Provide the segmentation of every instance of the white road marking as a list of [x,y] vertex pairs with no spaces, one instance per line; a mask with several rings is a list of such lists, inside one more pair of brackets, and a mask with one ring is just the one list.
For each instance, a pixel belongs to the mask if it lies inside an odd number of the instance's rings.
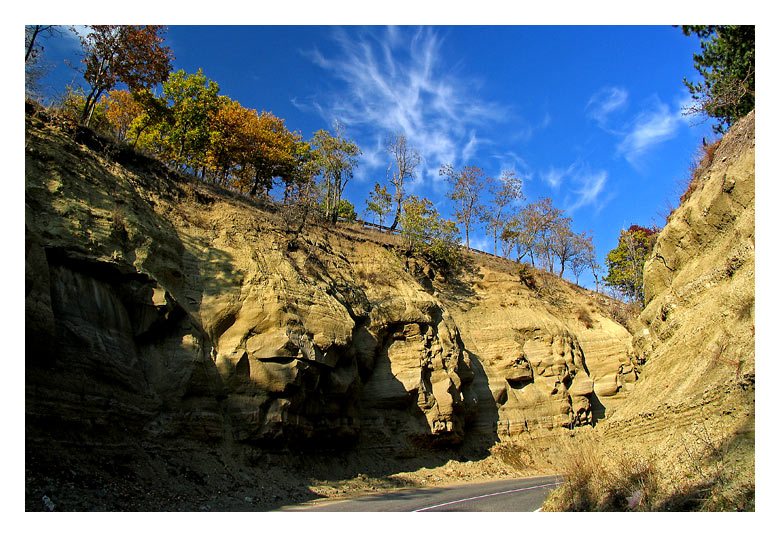
[[465,502],[488,497],[512,493],[546,487],[555,486],[560,484],[563,482],[556,482],[554,483],[546,484],[500,492],[494,493],[463,499],[457,500],[415,510],[414,512],[420,512],[454,504]]

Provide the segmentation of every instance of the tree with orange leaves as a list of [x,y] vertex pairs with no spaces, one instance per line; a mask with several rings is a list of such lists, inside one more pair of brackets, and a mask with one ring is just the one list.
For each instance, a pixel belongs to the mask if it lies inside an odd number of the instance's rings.
[[101,102],[105,107],[105,115],[111,126],[116,137],[122,141],[127,141],[129,131],[131,125],[144,111],[142,105],[135,99],[131,93],[125,90],[112,90],[102,96]]
[[250,159],[254,168],[254,175],[249,192],[250,196],[255,196],[261,190],[267,193],[273,186],[274,179],[279,178],[288,183],[298,163],[297,150],[302,138],[299,133],[289,131],[286,127],[283,120],[264,110],[251,125],[250,134],[252,141],[252,148]]
[[252,124],[256,119],[256,111],[245,108],[238,102],[233,100],[226,96],[219,96],[217,109],[211,114],[209,124],[210,139],[205,159],[206,169],[217,183],[227,184],[232,177],[235,186],[244,189],[248,182],[251,162],[249,155],[253,152],[251,134]]
[[114,88],[121,82],[125,84],[132,90],[151,87],[165,80],[171,69],[172,53],[168,47],[162,45],[164,28],[160,26],[91,25],[89,34],[81,39],[85,54],[83,75],[89,86],[89,90],[81,116],[81,123],[89,125],[95,106],[102,94]]

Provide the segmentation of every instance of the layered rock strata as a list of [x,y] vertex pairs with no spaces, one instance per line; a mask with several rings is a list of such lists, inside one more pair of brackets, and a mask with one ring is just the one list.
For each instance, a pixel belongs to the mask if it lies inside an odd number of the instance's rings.
[[154,442],[189,440],[217,444],[318,449],[324,445],[360,442],[367,446],[431,447],[459,445],[471,435],[490,440],[523,432],[589,424],[609,410],[637,380],[628,354],[628,332],[609,319],[593,295],[550,276],[540,292],[520,282],[510,262],[488,269],[469,262],[460,276],[447,276],[428,267],[416,279],[415,261],[392,247],[392,237],[374,237],[358,228],[312,229],[297,237],[287,233],[274,208],[174,175],[160,165],[134,153],[118,151],[86,130],[63,130],[39,118],[27,118],[25,244],[27,441],[43,443],[54,434],[82,443],[85,438],[131,438]]

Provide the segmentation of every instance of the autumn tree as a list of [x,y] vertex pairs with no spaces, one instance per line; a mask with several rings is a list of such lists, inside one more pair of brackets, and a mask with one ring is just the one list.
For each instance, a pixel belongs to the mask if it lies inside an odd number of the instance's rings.
[[105,114],[115,136],[122,141],[127,141],[131,126],[135,120],[144,113],[144,109],[139,101],[135,99],[129,91],[123,90],[112,90],[105,94],[100,102],[105,108]]
[[652,249],[657,237],[658,230],[633,225],[626,230],[621,230],[618,246],[609,252],[606,257],[607,275],[604,279],[606,285],[616,290],[625,297],[634,302],[642,303],[644,299],[643,292],[643,276],[644,264]]
[[575,284],[579,286],[579,278],[582,274],[588,267],[588,265],[585,257],[581,255],[577,255],[572,258],[569,264],[569,269],[575,277]]
[[133,99],[141,109],[141,113],[132,120],[128,128],[127,137],[133,148],[138,147],[162,156],[164,151],[163,137],[162,133],[167,125],[172,123],[171,113],[164,98],[157,97],[149,89],[142,89],[132,93]]
[[238,102],[233,100],[226,96],[217,96],[217,107],[212,111],[208,120],[208,129],[209,141],[206,148],[204,164],[208,174],[217,184],[227,184],[231,178],[235,179],[235,185],[238,189],[249,183],[251,140],[249,134],[251,124],[256,116],[256,111],[245,108]]
[[494,255],[497,255],[497,247],[499,238],[507,224],[508,220],[506,210],[511,203],[523,199],[522,186],[523,182],[521,178],[517,177],[514,170],[503,170],[501,178],[497,181],[488,177],[489,186],[488,189],[492,196],[485,210],[481,216],[486,225],[486,230],[494,237]]
[[587,268],[592,267],[595,260],[595,248],[592,242],[592,238],[585,233],[576,233],[569,229],[568,225],[564,225],[557,228],[554,233],[552,244],[552,252],[557,257],[560,267],[559,276],[563,277],[564,270],[568,267],[571,272],[575,275],[575,283],[579,285],[579,277]]
[[484,169],[472,166],[467,166],[461,169],[456,169],[448,164],[441,167],[439,174],[445,177],[450,186],[450,190],[447,196],[456,203],[455,212],[456,222],[463,225],[466,237],[466,247],[470,249],[470,232],[474,227],[475,221],[485,208],[479,203],[480,195],[487,184]]
[[85,55],[83,74],[89,89],[80,119],[85,125],[89,125],[97,102],[103,93],[112,89],[120,82],[126,84],[130,90],[149,88],[166,80],[171,70],[172,53],[168,47],[162,45],[164,28],[159,26],[92,25],[87,35],[81,39]]
[[275,116],[271,112],[263,111],[256,118],[251,128],[252,144],[251,160],[254,170],[254,176],[249,195],[254,196],[261,192],[267,194],[273,186],[275,179],[279,179],[286,184],[296,180],[295,169],[301,162],[301,157],[315,158],[309,151],[308,143],[305,147],[300,133],[290,131],[286,128],[284,120]]
[[335,128],[335,135],[325,130],[320,130],[315,133],[312,140],[312,145],[315,151],[315,160],[323,180],[323,202],[326,218],[335,223],[338,217],[338,209],[343,191],[348,181],[353,175],[354,170],[357,166],[357,157],[362,153],[355,142],[344,138],[341,125],[337,122]]
[[502,233],[502,240],[517,247],[518,261],[529,255],[532,266],[536,267],[536,259],[540,254],[544,259],[548,268],[552,269],[551,249],[550,249],[553,233],[557,224],[563,217],[563,211],[554,207],[551,198],[542,198],[536,202],[526,205],[508,222]]
[[385,185],[380,185],[379,183],[375,183],[374,190],[369,194],[369,198],[367,201],[366,213],[372,213],[378,217],[380,227],[381,227],[385,216],[390,212],[393,200],[392,196]]
[[693,82],[683,79],[693,97],[694,105],[688,109],[688,113],[701,114],[717,119],[718,123],[713,128],[716,133],[724,133],[733,122],[754,109],[755,105],[755,26],[749,25],[745,26],[735,25],[716,26],[698,25],[690,26],[682,25],[682,31],[688,36],[694,33],[700,38],[702,53],[693,55],[694,66],[704,79],[700,82]]
[[596,287],[597,293],[599,284],[598,276],[598,272],[600,268],[596,258],[595,247],[593,243],[592,238],[585,233],[575,235],[576,245],[576,251],[569,261],[569,269],[575,276],[575,283],[579,286],[579,278],[586,269],[591,269]]
[[[550,234],[549,248],[551,253],[559,261],[559,278],[563,276],[567,263],[578,256],[580,254],[584,240],[584,236],[574,233],[571,229],[571,219],[562,217],[555,222]],[[551,268],[553,263],[550,263]]]
[[401,216],[402,204],[405,195],[404,184],[407,180],[414,177],[416,169],[421,162],[421,158],[417,150],[409,146],[408,142],[404,134],[400,133],[396,133],[386,140],[386,150],[393,157],[395,168],[391,163],[391,167],[388,171],[388,179],[395,189],[392,195],[396,206],[396,211],[394,220],[390,227],[391,230],[395,230]]

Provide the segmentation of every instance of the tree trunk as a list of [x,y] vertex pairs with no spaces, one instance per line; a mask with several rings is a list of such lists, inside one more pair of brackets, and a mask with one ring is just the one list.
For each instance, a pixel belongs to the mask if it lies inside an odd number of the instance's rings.
[[390,228],[391,231],[395,230],[400,218],[402,208],[401,205],[401,201],[402,200],[398,199],[397,204],[397,208],[394,220]]
[[25,59],[26,63],[32,52],[37,34],[41,31],[41,25],[35,25],[34,30],[31,37],[30,42],[27,49]]

